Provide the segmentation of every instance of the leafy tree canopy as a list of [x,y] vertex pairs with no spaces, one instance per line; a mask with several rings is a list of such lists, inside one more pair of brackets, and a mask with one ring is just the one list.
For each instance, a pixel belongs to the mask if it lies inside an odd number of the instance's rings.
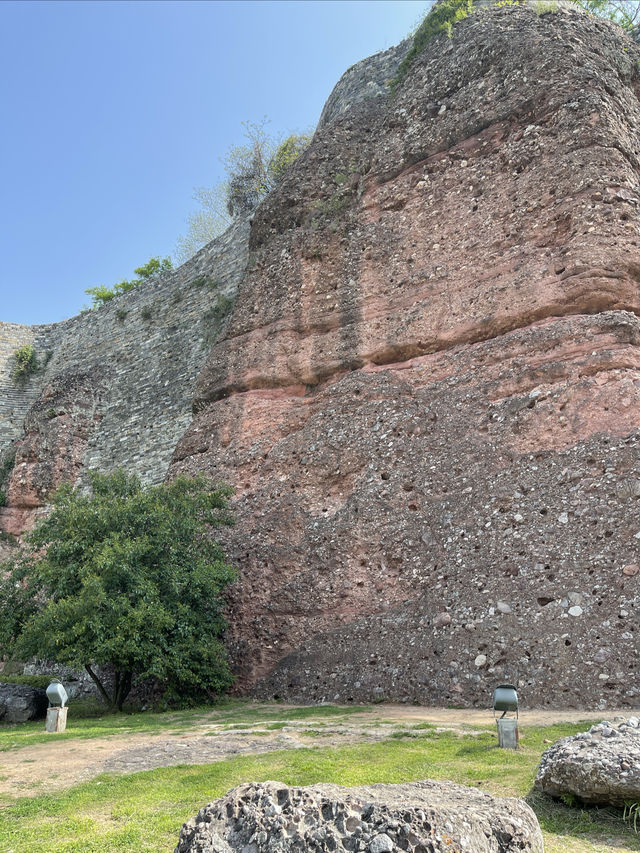
[[283,140],[270,135],[266,126],[268,122],[266,118],[259,122],[243,122],[245,144],[232,146],[222,160],[227,177],[212,188],[199,187],[194,191],[194,198],[201,206],[187,221],[188,229],[187,234],[179,239],[175,253],[179,260],[186,261],[199,249],[224,231],[234,218],[250,213],[258,204],[263,197],[278,185],[291,165],[310,143],[310,134],[291,134]]
[[[225,691],[232,680],[221,638],[225,625],[222,613],[224,591],[235,575],[209,531],[217,526],[230,523],[226,487],[213,487],[204,479],[179,478],[168,484],[144,488],[136,476],[119,471],[111,475],[91,474],[92,495],[84,495],[63,484],[52,499],[52,512],[28,535],[25,554],[2,567],[6,575],[0,582],[0,652],[27,659],[33,656],[88,670],[107,705],[120,711],[135,678],[156,679],[171,693],[185,697]],[[112,686],[94,668],[108,668],[114,674]]]
[[640,0],[574,0],[575,3],[592,14],[614,21],[627,30],[633,30],[636,25],[640,22]]
[[135,269],[134,272],[138,277],[131,280],[124,279],[110,287],[103,285],[88,288],[84,291],[92,297],[94,308],[104,304],[119,295],[131,290],[143,282],[165,271],[172,269],[172,262],[170,257],[161,258],[155,257],[151,257],[147,263]]

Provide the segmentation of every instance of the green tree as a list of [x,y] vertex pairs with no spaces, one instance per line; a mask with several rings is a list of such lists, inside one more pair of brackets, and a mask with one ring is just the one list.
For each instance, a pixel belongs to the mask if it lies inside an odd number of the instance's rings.
[[161,258],[155,257],[151,257],[147,263],[135,269],[134,272],[139,278],[128,280],[124,279],[110,287],[103,285],[88,288],[84,291],[93,298],[93,307],[97,307],[104,304],[119,295],[129,291],[136,287],[144,281],[146,281],[168,270],[172,269],[173,264],[170,257]]
[[640,0],[574,0],[575,3],[592,14],[614,21],[627,30],[633,30],[636,25],[640,22]]
[[225,179],[211,188],[202,187],[195,189],[194,198],[201,207],[187,219],[187,233],[178,239],[175,255],[179,260],[186,261],[199,249],[224,231],[233,219],[251,212],[265,195],[278,185],[291,165],[310,143],[310,134],[293,134],[282,140],[272,137],[267,130],[267,119],[260,122],[243,122],[245,144],[230,147],[222,161],[226,175]]
[[[52,513],[39,523],[29,537],[25,554],[3,567],[6,574],[0,585],[0,652],[25,660],[34,656],[74,667],[85,667],[109,708],[121,710],[134,679],[155,679],[170,693],[185,697],[223,692],[232,682],[221,638],[225,625],[222,613],[224,589],[235,577],[210,529],[232,522],[227,507],[227,488],[213,487],[202,478],[179,478],[168,484],[144,488],[137,477],[118,471],[110,476],[91,473],[92,495],[84,495],[63,484],[52,499]],[[114,674],[112,681],[99,674],[97,668],[106,668]]]
[[170,257],[161,258],[155,257],[151,257],[147,263],[133,270],[140,280],[146,280],[171,269],[172,269],[172,262]]

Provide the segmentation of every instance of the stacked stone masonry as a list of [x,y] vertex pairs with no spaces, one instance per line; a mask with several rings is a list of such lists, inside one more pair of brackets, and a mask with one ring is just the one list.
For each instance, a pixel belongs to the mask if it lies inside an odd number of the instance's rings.
[[[8,532],[19,533],[63,479],[84,483],[89,468],[107,472],[119,467],[138,474],[145,483],[162,482],[176,444],[190,422],[194,383],[212,342],[226,321],[247,261],[249,222],[242,220],[178,269],[170,271],[99,307],[57,324],[30,327],[0,323],[0,454],[14,448],[17,456],[8,486],[8,506],[0,510],[0,521]],[[20,385],[12,377],[15,350],[26,343],[33,344],[40,364],[45,366]]]

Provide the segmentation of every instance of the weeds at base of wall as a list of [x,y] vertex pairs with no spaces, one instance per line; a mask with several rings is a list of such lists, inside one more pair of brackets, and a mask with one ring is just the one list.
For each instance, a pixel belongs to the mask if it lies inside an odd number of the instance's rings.
[[623,819],[635,833],[638,833],[640,822],[640,802],[635,802],[631,801],[624,804]]

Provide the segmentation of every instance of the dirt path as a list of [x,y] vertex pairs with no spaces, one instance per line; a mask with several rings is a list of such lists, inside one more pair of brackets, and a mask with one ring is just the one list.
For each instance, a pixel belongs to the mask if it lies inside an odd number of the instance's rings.
[[[368,710],[336,719],[323,717],[283,723],[282,729],[272,730],[274,719],[258,722],[250,728],[228,729],[228,719],[222,724],[213,714],[210,722],[202,718],[187,731],[117,735],[86,739],[78,737],[55,741],[55,736],[45,743],[0,753],[0,795],[15,797],[47,790],[65,788],[104,772],[129,773],[172,765],[210,763],[241,754],[257,754],[282,749],[292,749],[311,746],[338,746],[358,742],[383,740],[400,728],[427,722],[446,730],[464,731],[467,726],[493,728],[491,713],[484,710],[458,710],[397,705],[380,705]],[[521,725],[549,725],[554,723],[613,718],[619,712],[551,711],[528,711],[521,715]]]

